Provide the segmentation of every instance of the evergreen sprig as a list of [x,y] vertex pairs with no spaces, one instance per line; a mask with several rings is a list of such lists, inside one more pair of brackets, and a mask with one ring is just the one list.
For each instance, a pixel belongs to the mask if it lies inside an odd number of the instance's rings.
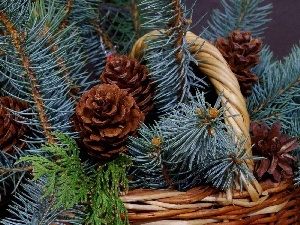
[[14,164],[17,160],[23,153],[17,148],[15,148],[16,153],[15,155],[11,155],[7,153],[0,151],[0,202],[2,197],[15,192],[20,184],[23,177],[25,177],[28,172],[32,170],[31,166],[26,166],[26,164],[21,164],[17,167],[16,168]]
[[47,182],[47,180],[43,177],[35,182],[28,179],[23,180],[15,195],[15,199],[13,202],[14,204],[9,206],[8,212],[12,214],[11,218],[7,218],[0,221],[1,225],[26,225],[41,224],[39,225],[59,224],[64,221],[76,225],[80,225],[84,221],[84,217],[83,213],[84,207],[80,206],[76,206],[72,209],[66,209],[54,207],[55,203],[53,196],[43,197],[44,193],[44,187]]
[[113,47],[116,47],[119,53],[128,54],[135,40],[136,40],[134,23],[132,14],[131,1],[129,0],[119,0],[117,1],[110,1],[109,3],[103,2],[100,6],[100,15],[99,28],[101,28],[102,34],[107,41],[104,40],[104,42],[111,51]]
[[214,42],[216,38],[221,37],[227,37],[227,35],[235,30],[247,31],[251,31],[253,37],[262,37],[263,32],[266,28],[265,24],[271,20],[268,16],[271,12],[272,8],[272,4],[262,5],[265,0],[242,0],[238,1],[234,0],[222,0],[221,3],[223,7],[223,10],[215,9],[213,11],[210,19],[208,22],[208,29],[204,30],[202,36],[209,40]]
[[[221,105],[222,93],[221,93],[213,106],[206,102],[204,93],[197,91],[195,98],[191,100],[188,104],[180,103],[176,109],[162,117],[158,123],[153,127],[148,127],[143,124],[141,125],[138,138],[131,137],[128,143],[129,152],[132,158],[133,164],[132,170],[129,171],[133,178],[131,183],[134,187],[169,188],[175,188],[180,190],[184,190],[194,186],[199,183],[205,178],[206,182],[210,182],[215,186],[226,190],[234,187],[235,178],[238,178],[240,182],[244,181],[249,182],[255,179],[252,173],[247,166],[246,161],[252,160],[261,158],[246,155],[249,149],[245,150],[244,147],[246,141],[237,136],[230,125],[224,123],[229,116],[224,115],[227,110],[226,104]],[[236,144],[235,140],[240,140]]]
[[[221,130],[233,130],[230,126],[225,124],[224,121],[228,116],[224,116],[227,109],[226,104],[221,105],[221,101],[223,94],[221,93],[213,106],[206,102],[204,94],[197,91],[196,98],[188,104],[180,103],[178,107],[161,120],[160,125],[168,146],[168,152],[173,152],[168,159],[169,162],[180,162],[189,170],[196,164],[200,163],[207,155],[210,151],[210,145],[213,145],[216,141],[216,137],[223,135]],[[200,151],[199,146],[203,146]]]
[[[75,71],[74,75],[72,76],[77,85],[81,88],[81,93],[89,89],[91,86],[96,84],[95,77],[99,75],[103,69],[105,62],[106,57],[104,52],[101,47],[99,28],[99,23],[100,19],[99,8],[102,0],[56,0],[54,1],[46,1],[47,8],[53,4],[55,9],[63,8],[65,11],[65,15],[63,19],[60,24],[60,30],[69,29],[76,33],[80,40],[75,46],[74,50],[70,52],[75,59],[77,55],[82,55],[80,62],[87,66],[87,64],[90,66],[84,68],[85,70]],[[82,72],[80,76],[78,76],[78,72]],[[68,59],[67,61],[68,65],[70,65]],[[88,70],[88,72],[84,71]]]
[[41,155],[30,155],[22,157],[17,163],[27,162],[31,162],[33,166],[33,181],[37,181],[46,176],[45,191],[41,197],[46,198],[50,197],[55,200],[51,206],[54,209],[69,209],[79,204],[87,205],[87,210],[86,223],[91,225],[110,224],[127,224],[126,213],[126,209],[119,197],[120,191],[124,191],[128,190],[128,183],[125,171],[125,167],[129,165],[130,161],[127,156],[121,155],[115,160],[101,166],[96,170],[92,167],[88,167],[86,164],[82,163],[79,157],[79,150],[75,142],[71,137],[61,134],[56,133],[54,134],[58,139],[60,144],[46,144],[42,149],[47,152],[53,157],[49,158]]
[[[1,15],[1,19],[0,23],[4,25],[7,35],[0,36],[0,46],[7,46],[3,49],[3,53],[6,57],[0,60],[2,70],[0,71],[4,84],[1,89],[1,94],[18,98],[29,103],[28,111],[21,112],[14,112],[32,131],[25,140],[35,151],[39,149],[40,144],[46,141],[54,141],[50,131],[56,131],[70,133],[71,127],[69,119],[73,113],[74,103],[70,95],[70,88],[73,83],[71,77],[82,76],[81,70],[83,66],[81,54],[74,54],[73,50],[78,42],[78,36],[68,28],[61,30],[57,30],[59,23],[64,19],[64,10],[59,10],[54,15],[54,5],[50,5],[47,9],[45,2],[41,0],[31,4],[27,2],[22,4],[28,9],[27,14],[22,15],[20,19],[18,2],[2,1],[0,8]],[[40,9],[42,16],[35,16]],[[64,65],[64,61],[69,63]],[[53,26],[51,29],[47,26]]]
[[130,186],[134,188],[148,187],[157,188],[166,188],[172,185],[168,177],[166,176],[163,157],[166,146],[164,142],[162,134],[157,124],[153,126],[148,126],[144,124],[141,124],[138,133],[140,137],[129,137],[129,140],[127,146],[132,159],[133,167],[127,172],[134,177],[130,182]]
[[[246,180],[248,182],[256,180],[252,172],[249,168],[248,164],[250,161],[263,159],[263,157],[249,156],[249,151],[252,149],[246,149],[245,144],[247,140],[243,140],[235,135],[228,135],[226,139],[218,139],[215,145],[216,149],[205,159],[207,163],[203,163],[203,168],[202,173],[208,183],[212,183],[212,185],[223,190],[238,189],[243,190],[243,180]],[[238,181],[236,184],[236,179]]]
[[185,102],[193,96],[192,91],[193,87],[203,88],[206,84],[203,79],[196,76],[191,66],[192,63],[197,64],[197,62],[189,50],[192,44],[187,42],[186,37],[187,32],[190,30],[190,20],[192,11],[186,7],[185,3],[181,1],[155,0],[149,5],[147,0],[142,0],[139,6],[142,24],[141,25],[143,32],[147,32],[157,30],[158,32],[154,34],[150,34],[148,40],[145,41],[147,48],[142,52],[143,59],[146,63],[152,77],[157,86],[157,92],[155,97],[157,108],[160,113],[166,113],[177,105],[178,102]]
[[55,160],[38,155],[29,155],[20,158],[17,163],[26,162],[31,162],[34,168],[33,172],[34,178],[33,180],[36,181],[45,175],[47,175],[47,181],[45,189],[44,197],[52,195],[55,195],[57,200],[55,207],[59,207],[63,205],[66,208],[70,208],[80,202],[87,202],[87,194],[89,191],[88,177],[84,175],[85,169],[80,160],[77,146],[71,138],[60,134],[56,134],[64,146],[49,144],[42,147],[42,150],[52,154]]
[[89,207],[88,207],[86,223],[93,225],[109,224],[122,225],[129,224],[127,216],[127,211],[122,201],[119,197],[121,191],[127,193],[125,192],[129,189],[127,176],[125,172],[126,167],[131,164],[131,160],[125,155],[121,155],[113,161],[99,167],[94,177],[91,181],[91,193]]
[[278,120],[282,122],[283,133],[289,133],[296,136],[300,132],[298,124],[299,124],[300,110],[300,103],[297,98],[298,98],[300,91],[300,85],[299,78],[300,70],[298,66],[299,64],[299,58],[300,50],[299,46],[294,46],[290,55],[286,57],[283,62],[274,60],[271,53],[267,50],[263,51],[261,57],[262,63],[256,66],[254,70],[260,78],[260,82],[253,87],[253,94],[248,98],[247,107],[252,121],[257,121],[264,119],[269,126]]

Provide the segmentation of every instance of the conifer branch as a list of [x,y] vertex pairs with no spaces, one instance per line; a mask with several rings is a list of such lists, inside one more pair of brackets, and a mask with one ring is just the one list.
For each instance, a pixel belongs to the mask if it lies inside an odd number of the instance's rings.
[[296,45],[289,56],[285,58],[284,62],[274,60],[271,53],[269,52],[268,48],[262,51],[261,63],[254,68],[254,72],[259,76],[261,82],[257,84],[253,87],[253,94],[248,98],[247,107],[252,121],[258,121],[265,120],[269,125],[278,120],[282,121],[284,132],[291,132],[293,129],[296,136],[300,131],[295,125],[299,120],[295,114],[299,115],[300,109],[300,102],[297,102],[296,97],[300,90],[300,80],[299,78],[300,70],[297,65],[299,64],[298,54],[300,53],[300,48]]
[[185,190],[196,185],[204,180],[211,183],[215,186],[227,190],[232,189],[235,185],[236,178],[241,188],[246,182],[256,181],[247,164],[252,160],[257,160],[261,158],[246,155],[252,149],[245,149],[245,143],[247,143],[247,139],[241,140],[230,125],[223,122],[227,119],[226,112],[228,109],[225,104],[221,106],[222,92],[213,106],[206,102],[204,94],[197,91],[195,99],[193,99],[187,104],[181,103],[171,112],[162,117],[155,127],[149,128],[142,123],[138,138],[130,137],[128,148],[133,161],[131,186],[161,189],[160,188],[174,188],[181,190]]
[[[193,63],[197,64],[197,62],[189,50],[190,46],[194,43],[188,43],[186,39],[186,35],[189,29],[190,20],[188,18],[191,11],[186,10],[185,4],[180,1],[179,2],[167,0],[162,1],[156,0],[151,5],[147,5],[147,0],[143,0],[139,7],[146,6],[141,15],[147,22],[142,24],[142,29],[151,31],[138,40],[139,44],[135,44],[130,56],[137,57],[141,57],[146,62],[152,77],[157,86],[157,93],[155,97],[157,107],[160,113],[164,113],[173,108],[179,102],[184,102],[193,97],[192,90],[194,87],[201,88],[207,84],[200,78],[196,76],[190,64]],[[151,9],[155,10],[155,14]]]
[[272,4],[261,5],[265,0],[242,0],[238,1],[234,0],[222,0],[221,3],[224,10],[215,9],[212,14],[211,18],[208,22],[209,28],[205,30],[202,35],[205,39],[210,40],[214,42],[216,38],[221,37],[227,37],[227,35],[235,30],[247,31],[251,31],[253,37],[257,37],[262,36],[263,32],[266,29],[263,25],[270,21],[268,17],[271,12]]
[[[221,189],[226,190],[240,189],[241,192],[244,185],[243,184],[243,177],[249,183],[256,180],[253,174],[250,170],[247,165],[247,160],[260,160],[264,157],[249,156],[247,152],[251,149],[245,149],[245,144],[248,140],[241,140],[240,137],[236,137],[233,135],[230,137],[229,135],[227,139],[219,140],[220,142],[216,144],[215,154],[209,154],[206,160],[207,164],[205,166],[203,163],[203,168],[202,172],[204,177],[206,178],[206,182],[211,183],[216,187]],[[237,182],[234,181],[237,180]]]
[[15,197],[20,201],[15,201],[13,206],[10,206],[8,210],[13,216],[12,218],[8,218],[1,220],[1,224],[6,225],[14,225],[18,224],[21,225],[54,224],[61,224],[61,222],[75,224],[82,224],[84,216],[83,213],[83,207],[76,206],[71,210],[66,210],[61,208],[53,209],[53,204],[54,206],[56,200],[53,197],[53,196],[41,199],[44,192],[44,187],[47,181],[43,178],[36,182],[26,179],[22,184],[15,195]]
[[44,105],[42,98],[43,99],[38,86],[36,77],[34,72],[31,68],[30,64],[30,60],[22,46],[21,41],[22,43],[22,36],[15,27],[13,22],[11,22],[4,11],[0,11],[0,21],[5,27],[8,32],[11,36],[12,38],[12,42],[14,45],[18,53],[21,62],[26,74],[24,74],[25,78],[32,83],[32,90],[31,88],[33,98],[38,112],[39,117],[41,121],[41,125],[43,129],[43,132],[48,142],[54,144],[55,142],[50,129],[51,125],[45,112]]
[[96,225],[104,225],[108,224],[123,225],[130,225],[127,216],[127,211],[124,204],[120,198],[120,191],[126,193],[129,187],[127,177],[125,171],[126,167],[131,164],[131,160],[125,155],[121,155],[113,161],[103,165],[98,168],[96,175],[92,183],[92,194],[89,200],[90,210],[92,211],[88,212],[88,217],[86,221],[87,224]]
[[[183,54],[184,54],[181,46],[185,45],[184,44],[184,40],[186,33],[186,26],[190,24],[192,22],[190,21],[185,19],[182,14],[183,14],[181,7],[181,1],[179,0],[170,0],[170,1],[174,8],[173,12],[174,16],[173,22],[172,23],[169,28],[169,36],[170,36],[174,35],[176,38],[174,42],[174,46],[177,51],[173,53],[176,55],[179,66],[178,72],[182,76],[186,75],[183,59]],[[181,80],[181,90],[179,90],[180,94],[182,94],[184,86],[185,81],[184,77],[182,77]]]
[[[186,21],[184,21],[182,14],[181,6],[180,4],[180,0],[170,0],[171,3],[174,9],[173,10],[174,18],[169,28],[170,29],[170,37],[174,32],[176,36],[176,39],[174,43],[175,47],[175,49],[177,49],[183,44],[183,40],[185,31],[185,29],[183,29],[183,25],[185,25]],[[179,62],[181,61],[182,57],[182,53],[178,52],[176,54]]]
[[[72,34],[76,34],[77,40],[76,38],[72,41],[76,43],[70,53],[72,55],[67,55],[65,59],[70,72],[70,78],[72,82],[70,83],[73,96],[73,98],[81,94],[97,83],[94,78],[103,70],[103,66],[105,63],[105,54],[101,50],[99,36],[97,29],[99,22],[99,7],[102,0],[75,0],[69,1],[59,0],[55,2],[55,6],[61,8],[65,8],[64,15],[58,27],[59,32],[63,32],[66,30]],[[76,67],[79,61],[81,65],[80,68]],[[49,6],[53,3],[51,1],[47,1]],[[61,24],[65,24],[65,29],[63,29]],[[86,65],[90,65],[87,68]]]
[[172,179],[166,170],[165,165],[163,158],[165,147],[164,141],[158,125],[151,127],[146,126],[145,124],[141,124],[139,131],[139,137],[129,137],[128,150],[133,162],[133,166],[129,172],[132,176],[129,186],[138,188],[143,187],[170,188],[173,189]]
[[[298,87],[300,83],[300,78],[297,78],[299,79],[293,81],[293,82],[288,85],[290,86],[285,86],[280,88],[277,93],[272,93],[274,94],[272,99],[268,99],[265,101],[260,103],[260,105],[253,109],[252,112],[254,114],[258,112],[259,110],[264,109],[267,105],[271,104],[274,100],[280,98],[281,96],[282,95],[289,92],[293,92],[293,89],[298,88]],[[279,112],[277,113],[271,114],[267,117],[270,118],[279,118],[277,117],[281,114]]]
[[[72,98],[73,102],[77,100],[77,95],[79,91],[79,87],[71,80],[70,76],[70,72],[65,59],[60,55],[58,50],[61,46],[58,45],[58,43],[55,44],[55,34],[59,34],[60,32],[67,31],[67,18],[72,6],[73,0],[68,0],[67,2],[67,6],[62,14],[65,18],[61,21],[61,25],[54,32],[54,36],[50,37],[45,44],[46,47],[50,47],[50,51],[53,55],[55,60],[57,63],[57,67],[60,72],[61,70],[60,76],[64,77],[66,78],[66,82],[69,84],[68,89],[68,95]],[[35,7],[35,10],[33,10],[33,17],[37,18],[45,16],[39,10],[39,5],[45,3],[41,3],[44,1],[37,1],[35,5],[32,7]],[[41,32],[37,37],[37,38],[40,36],[47,35],[52,28],[50,23],[46,23],[44,28]],[[52,4],[48,6],[50,11],[54,6],[54,1]],[[71,36],[74,34],[70,34]]]

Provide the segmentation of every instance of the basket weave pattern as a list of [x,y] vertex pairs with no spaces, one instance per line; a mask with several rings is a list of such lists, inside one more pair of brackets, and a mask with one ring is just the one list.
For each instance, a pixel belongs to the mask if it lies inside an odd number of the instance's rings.
[[186,192],[182,192],[167,190],[136,190],[130,191],[126,196],[120,196],[128,211],[128,216],[132,225],[178,225],[185,225],[220,224],[224,225],[263,224],[297,225],[300,224],[299,218],[300,204],[300,188],[294,188],[291,180],[287,180],[281,183],[274,183],[269,180],[262,183],[263,192],[259,200],[253,203],[247,191],[234,191],[232,202],[228,202],[225,194],[209,186],[196,187]]
[[[255,224],[261,224],[300,225],[300,216],[298,216],[300,209],[300,188],[294,188],[292,177],[280,183],[274,183],[269,180],[258,183],[257,181],[247,183],[244,178],[244,187],[245,191],[236,190],[225,193],[210,186],[205,185],[194,188],[186,192],[181,192],[173,190],[152,190],[140,189],[134,190],[121,197],[128,211],[128,216],[131,223],[137,225],[141,224],[154,225],[182,225],[186,224],[191,225],[213,224],[232,225]],[[190,51],[198,62],[199,69],[209,78],[218,94],[223,92],[223,96],[222,103],[226,105],[229,109],[226,116],[233,115],[240,115],[228,118],[226,123],[231,125],[236,133],[241,135],[245,138],[249,136],[249,128],[250,122],[249,115],[247,111],[245,99],[241,93],[237,79],[230,69],[220,52],[210,43],[188,31],[186,38],[188,43],[192,43]],[[165,32],[156,30],[149,33],[139,39],[135,44],[130,55],[132,58],[138,58],[140,54],[146,47],[145,40],[156,38],[157,34]],[[249,138],[245,147],[250,149],[251,143]],[[253,170],[253,162],[247,162],[249,168]]]

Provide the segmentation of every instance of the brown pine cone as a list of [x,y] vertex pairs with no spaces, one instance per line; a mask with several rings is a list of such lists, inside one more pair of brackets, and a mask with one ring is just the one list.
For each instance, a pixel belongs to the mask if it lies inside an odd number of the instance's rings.
[[106,159],[112,158],[121,152],[125,151],[126,147],[125,143],[129,135],[134,135],[138,128],[140,121],[144,121],[144,114],[140,111],[133,98],[126,90],[120,88],[114,84],[101,84],[100,86],[96,86],[83,94],[76,107],[75,114],[72,118],[75,129],[83,140],[83,144],[87,147],[87,151],[89,155],[99,158]]
[[294,160],[295,162],[297,158],[290,154],[290,152],[298,148],[297,138],[295,137],[292,138],[285,134],[280,134],[281,124],[279,121],[271,125],[270,130],[264,121],[260,126],[256,123],[252,122],[251,125],[251,134],[252,132],[251,140],[254,145],[253,148],[253,154],[259,156],[265,157],[264,159],[260,160],[255,163],[255,173],[258,179],[260,179],[267,173],[273,176],[274,179],[278,182],[282,180],[282,174],[292,175],[293,173],[292,165]]
[[11,113],[8,109],[15,111],[20,111],[24,110],[29,107],[26,102],[7,96],[3,97],[0,97],[0,150],[8,153],[12,155],[16,153],[13,146],[15,146],[21,149],[24,147],[25,143],[24,141],[20,140],[27,130],[27,126],[23,124],[18,122],[19,118]]
[[223,38],[217,38],[216,42],[216,46],[219,50],[228,63],[231,69],[236,76],[239,82],[241,91],[244,96],[250,95],[252,92],[252,85],[258,82],[258,77],[254,74],[250,72],[250,69],[255,66],[259,63],[259,57],[258,53],[262,48],[262,43],[260,39],[252,39],[250,31],[240,31],[236,30],[232,33],[229,33],[228,37],[228,41]]
[[105,69],[100,76],[101,83],[112,84],[118,85],[120,89],[125,89],[132,95],[141,111],[146,115],[149,111],[153,108],[154,104],[153,98],[155,93],[155,89],[151,79],[148,74],[148,70],[146,66],[142,65],[135,59],[129,58],[126,56],[112,57],[106,64]]

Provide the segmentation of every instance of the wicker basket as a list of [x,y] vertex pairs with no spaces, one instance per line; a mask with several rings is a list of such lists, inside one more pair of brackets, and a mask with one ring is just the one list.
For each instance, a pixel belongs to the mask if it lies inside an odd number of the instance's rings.
[[[131,191],[121,197],[128,211],[128,216],[131,224],[168,225],[182,225],[187,224],[191,225],[212,224],[232,225],[255,224],[261,224],[300,225],[300,216],[298,216],[300,209],[300,188],[295,188],[293,184],[293,179],[290,178],[280,183],[274,183],[269,180],[261,182],[243,183],[245,191],[236,190],[225,193],[210,186],[202,186],[193,188],[186,192],[182,192],[171,190],[153,190],[139,189]],[[226,104],[229,109],[226,115],[234,115],[239,114],[239,116],[231,117],[224,122],[231,124],[237,134],[242,134],[245,139],[249,134],[249,128],[250,122],[249,115],[247,111],[245,99],[241,93],[237,79],[228,66],[227,63],[221,54],[213,45],[192,33],[188,32],[186,37],[188,42],[191,43],[190,51],[199,62],[198,67],[210,80],[218,93],[224,92],[222,102]],[[130,55],[131,57],[138,58],[141,51],[146,47],[145,40],[153,38],[165,31],[153,31],[139,39],[135,44]],[[247,162],[249,168],[253,170],[253,162]],[[252,145],[249,138],[246,144],[248,148]]]

